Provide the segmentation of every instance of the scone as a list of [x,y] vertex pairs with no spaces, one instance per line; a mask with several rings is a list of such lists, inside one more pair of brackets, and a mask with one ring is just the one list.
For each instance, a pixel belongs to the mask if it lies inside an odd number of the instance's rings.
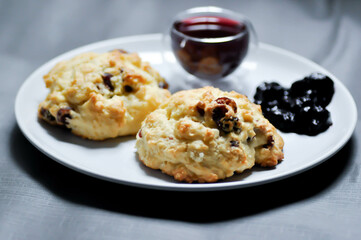
[[146,115],[154,110],[162,103],[169,98],[170,94],[167,89],[168,85],[158,72],[147,63],[142,61],[136,53],[128,53],[122,50],[115,50],[105,53],[84,53],[69,60],[58,63],[44,78],[45,83],[50,92],[44,101],[38,106],[38,117],[52,124],[67,126],[73,133],[82,137],[94,140],[101,140],[125,135],[136,134]]
[[270,124],[268,120],[263,117],[260,106],[249,101],[247,97],[235,92],[225,92],[212,87],[205,87],[200,89],[181,91],[172,95],[170,99],[156,110],[148,115],[144,121],[137,135],[136,146],[140,160],[147,166],[154,169],[159,169],[180,181],[191,182],[212,182],[232,176],[235,172],[239,173],[257,164],[264,167],[273,167],[283,158],[283,139],[277,132],[274,126]]

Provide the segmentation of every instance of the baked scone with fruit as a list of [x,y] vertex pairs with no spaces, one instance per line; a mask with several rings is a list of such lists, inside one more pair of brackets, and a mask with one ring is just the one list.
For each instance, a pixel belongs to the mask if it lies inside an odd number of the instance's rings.
[[94,140],[101,140],[125,135],[136,134],[146,116],[169,98],[170,94],[167,89],[168,85],[158,72],[145,62],[135,53],[128,53],[122,50],[115,50],[105,53],[87,53],[81,54],[67,61],[60,62],[44,76],[45,86],[51,90],[45,100],[38,105],[38,117],[51,124],[64,126],[70,129],[73,133],[82,137]]
[[276,130],[262,114],[260,106],[249,101],[247,97],[235,92],[224,92],[214,87],[205,87],[198,89],[181,91],[172,95],[170,99],[156,110],[148,115],[144,121],[137,135],[136,146],[140,160],[147,166],[154,169],[158,169],[180,181],[191,182],[212,182],[232,176],[235,172],[240,173],[256,164],[265,167],[271,167],[277,165],[283,158],[283,140]]

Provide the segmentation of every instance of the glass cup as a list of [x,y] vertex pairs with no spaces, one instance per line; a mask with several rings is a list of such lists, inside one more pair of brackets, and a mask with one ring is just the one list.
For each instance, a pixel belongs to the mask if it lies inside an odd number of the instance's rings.
[[214,80],[223,78],[235,71],[249,53],[251,44],[254,51],[258,46],[258,41],[256,33],[250,21],[244,16],[235,12],[217,7],[208,6],[206,7],[200,7],[189,9],[178,14],[172,22],[172,24],[164,36],[164,43],[168,49],[172,52],[175,58],[185,71],[194,76],[201,79]]

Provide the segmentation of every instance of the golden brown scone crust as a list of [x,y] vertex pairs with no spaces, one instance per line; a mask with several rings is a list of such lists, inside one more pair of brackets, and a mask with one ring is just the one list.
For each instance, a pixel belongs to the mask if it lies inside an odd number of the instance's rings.
[[147,63],[142,61],[136,53],[128,53],[122,50],[115,50],[105,53],[84,53],[69,60],[58,63],[44,78],[45,83],[50,92],[44,101],[38,106],[38,117],[54,125],[63,125],[70,129],[75,134],[93,140],[101,140],[126,135],[134,134],[139,130],[140,126],[146,115],[154,110],[170,96],[165,80]]
[[143,122],[142,126],[137,135],[136,147],[141,161],[147,166],[154,169],[159,169],[180,181],[191,182],[212,182],[232,176],[234,172],[239,173],[251,168],[255,163],[265,167],[275,166],[283,157],[283,139],[277,132],[274,126],[270,124],[268,120],[263,117],[260,106],[249,101],[247,97],[235,92],[225,92],[212,87],[206,87],[199,89],[181,91],[172,95],[168,102],[160,106],[160,108],[149,114]]

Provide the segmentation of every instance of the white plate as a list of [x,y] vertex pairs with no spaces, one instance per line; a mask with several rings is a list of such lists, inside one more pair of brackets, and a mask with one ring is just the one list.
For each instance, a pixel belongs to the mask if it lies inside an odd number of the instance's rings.
[[17,94],[15,106],[16,119],[21,130],[31,143],[41,151],[51,158],[73,169],[92,176],[111,181],[129,185],[150,188],[189,191],[214,190],[238,188],[260,184],[284,178],[308,169],[324,161],[340,150],[352,135],[357,121],[357,112],[355,103],[349,92],[337,78],[323,68],[308,60],[292,53],[266,44],[261,44],[258,53],[258,64],[254,64],[250,58],[245,62],[239,70],[226,81],[212,82],[224,90],[234,89],[249,96],[253,96],[256,86],[264,80],[276,80],[285,86],[289,86],[293,81],[300,79],[313,72],[321,72],[332,78],[335,84],[335,94],[328,108],[331,113],[333,124],[327,131],[314,137],[282,133],[285,143],[284,151],[285,155],[284,161],[275,168],[267,170],[261,170],[257,168],[216,183],[206,184],[190,184],[176,182],[170,177],[157,170],[153,170],[143,166],[138,160],[134,146],[135,142],[134,137],[122,137],[102,142],[95,142],[82,139],[61,128],[54,127],[37,120],[37,106],[46,96],[48,92],[42,78],[57,62],[70,58],[80,53],[90,51],[103,52],[118,48],[138,52],[144,60],[149,61],[154,68],[158,69],[168,81],[172,91],[208,84],[207,82],[196,82],[192,85],[180,77],[181,75],[175,74],[176,68],[163,63],[161,52],[161,34],[154,34],[121,38],[104,41],[88,45],[63,54],[43,65],[27,78]]

